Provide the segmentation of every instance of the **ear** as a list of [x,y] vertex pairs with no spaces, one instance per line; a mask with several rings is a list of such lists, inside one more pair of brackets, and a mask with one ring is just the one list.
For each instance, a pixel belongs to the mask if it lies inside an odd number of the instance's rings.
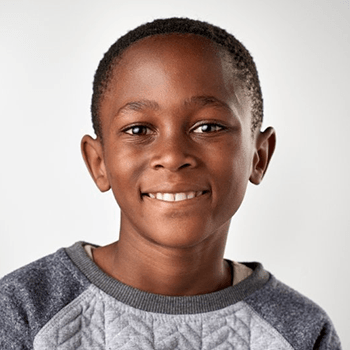
[[81,149],[84,160],[87,167],[94,181],[101,192],[109,191],[110,186],[105,165],[102,145],[99,138],[93,139],[90,135],[86,135],[82,138],[81,145]]
[[256,138],[256,148],[253,159],[252,168],[251,174],[249,180],[254,184],[258,185],[262,180],[266,171],[275,149],[276,141],[276,135],[274,130],[271,126],[263,132],[259,132]]

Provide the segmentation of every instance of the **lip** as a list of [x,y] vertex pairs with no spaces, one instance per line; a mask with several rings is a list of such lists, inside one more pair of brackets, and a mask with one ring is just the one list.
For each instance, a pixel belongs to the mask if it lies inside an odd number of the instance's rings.
[[[203,198],[207,197],[210,193],[209,191],[201,191],[196,193],[198,194],[194,197],[176,201],[174,200],[169,200],[161,199],[150,197],[147,193],[143,193],[142,195],[142,199],[144,200],[148,200],[154,203],[158,203],[162,205],[185,205],[189,203],[190,204],[202,199]],[[167,193],[172,193],[170,192],[164,192]]]
[[[172,203],[170,204],[187,202],[202,197],[210,192],[207,186],[197,184],[187,183],[178,183],[176,184],[164,183],[153,187],[150,187],[145,190],[141,190],[141,198],[143,199],[147,198],[154,201],[165,203]],[[184,199],[180,200],[167,200],[161,197],[157,196],[157,194],[168,194],[168,198],[170,193],[171,195],[180,194],[195,194],[194,196],[190,195],[189,198]]]
[[209,188],[205,185],[201,185],[197,183],[178,183],[174,184],[168,183],[164,183],[156,186],[150,187],[145,186],[145,187],[146,188],[141,190],[141,194],[144,195],[150,193],[176,193],[197,192],[209,192]]

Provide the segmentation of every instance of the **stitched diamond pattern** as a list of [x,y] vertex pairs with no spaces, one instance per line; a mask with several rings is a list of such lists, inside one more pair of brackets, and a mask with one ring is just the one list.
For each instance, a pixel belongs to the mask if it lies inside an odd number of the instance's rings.
[[149,350],[153,349],[162,350],[222,350],[226,349],[247,350],[292,350],[291,346],[269,325],[263,320],[242,301],[219,311],[192,315],[169,315],[145,312],[127,306],[117,301],[92,285],[90,288],[52,318],[37,335],[34,342],[34,349],[39,350],[106,349],[111,350],[118,349],[127,350],[136,349]]

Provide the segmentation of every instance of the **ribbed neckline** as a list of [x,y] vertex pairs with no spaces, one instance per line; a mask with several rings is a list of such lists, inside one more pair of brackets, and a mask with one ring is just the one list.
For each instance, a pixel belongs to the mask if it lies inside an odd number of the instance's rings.
[[193,314],[213,311],[221,309],[238,302],[242,300],[262,287],[270,279],[270,274],[266,271],[260,263],[243,263],[254,271],[248,278],[235,285],[213,293],[191,296],[167,296],[149,293],[129,286],[105,274],[88,256],[83,246],[85,242],[77,242],[72,246],[65,249],[67,254],[78,268],[88,279],[93,284],[103,291],[117,300],[132,307],[145,311],[168,314]]

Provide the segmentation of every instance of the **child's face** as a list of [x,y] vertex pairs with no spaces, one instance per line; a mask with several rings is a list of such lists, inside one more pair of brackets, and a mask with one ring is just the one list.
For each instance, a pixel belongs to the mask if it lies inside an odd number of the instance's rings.
[[[252,136],[251,123],[250,101],[240,84],[234,80],[232,70],[224,58],[209,40],[193,35],[170,35],[147,38],[133,45],[125,51],[114,72],[114,76],[102,102],[100,113],[102,124],[103,146],[95,147],[100,158],[95,161],[91,171],[99,188],[104,191],[111,187],[121,210],[121,234],[132,233],[167,247],[189,247],[205,241],[226,237],[230,220],[242,202],[248,181],[253,171],[256,154],[256,135]],[[174,195],[181,200],[173,202]]]

